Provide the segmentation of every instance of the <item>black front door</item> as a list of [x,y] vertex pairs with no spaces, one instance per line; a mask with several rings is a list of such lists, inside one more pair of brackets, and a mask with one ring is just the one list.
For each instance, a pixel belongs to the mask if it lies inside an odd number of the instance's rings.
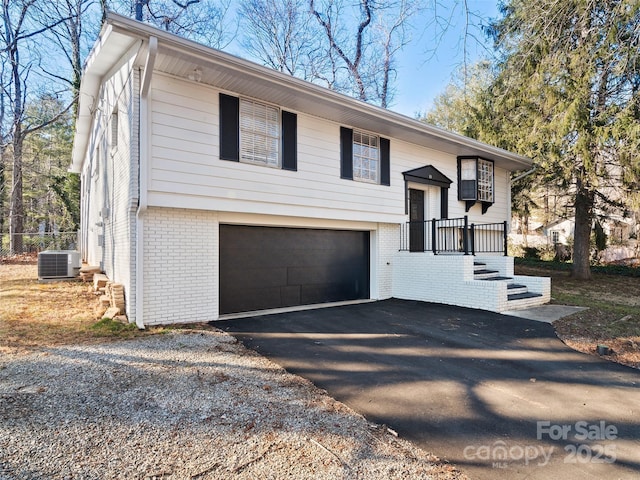
[[410,203],[410,218],[410,251],[425,251],[425,242],[424,203],[424,190],[409,189]]

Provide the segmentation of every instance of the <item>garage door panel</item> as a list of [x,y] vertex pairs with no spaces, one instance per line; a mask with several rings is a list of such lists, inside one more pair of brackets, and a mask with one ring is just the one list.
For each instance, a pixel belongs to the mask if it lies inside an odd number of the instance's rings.
[[250,288],[245,288],[241,291],[234,289],[225,289],[221,285],[220,311],[226,313],[241,312],[276,308],[281,303],[280,298],[280,287]]
[[253,289],[287,286],[287,268],[283,267],[255,268],[246,267],[241,269],[237,268],[230,268],[228,273],[225,277],[225,283],[228,283],[230,288],[237,288],[241,285],[243,289]]
[[227,225],[220,225],[220,314],[326,302],[369,298],[369,232],[357,231]]
[[331,302],[352,300],[358,297],[358,289],[356,285],[352,283],[347,284],[333,283],[334,284],[309,285],[301,286],[301,304],[310,304]]
[[289,267],[287,277],[289,285],[320,284],[330,284],[340,282],[348,284],[351,280],[355,281],[358,278],[353,275],[353,269],[359,267],[352,262],[335,265],[318,266],[308,267]]
[[281,287],[280,291],[281,303],[282,307],[296,306],[302,304],[301,287],[302,286],[297,285],[291,286]]
[[[325,252],[317,250],[289,249],[284,248],[278,251],[270,250],[266,248],[243,250],[234,248],[230,249],[226,248],[224,252],[228,257],[239,258],[243,258],[243,264],[250,265],[260,265],[261,268],[281,268],[284,264],[288,267],[308,267],[326,264],[332,257]],[[344,255],[336,260],[334,255],[334,263],[340,263],[345,261]]]

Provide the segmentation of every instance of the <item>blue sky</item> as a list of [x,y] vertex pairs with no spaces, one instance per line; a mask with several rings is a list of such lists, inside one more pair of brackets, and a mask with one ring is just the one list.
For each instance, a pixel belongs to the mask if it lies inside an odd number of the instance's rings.
[[[489,55],[486,37],[479,26],[488,24],[489,19],[498,19],[498,0],[416,0],[423,9],[418,16],[413,18],[410,41],[396,57],[397,76],[394,84],[395,94],[390,105],[389,109],[411,117],[426,112],[432,107],[434,98],[445,90],[455,72],[463,62],[463,40],[465,36],[465,14],[462,4],[467,3],[469,11],[469,26],[467,34],[467,60],[471,63]],[[224,49],[239,56],[251,59],[238,45],[232,42],[230,48]],[[440,20],[439,27],[434,20],[437,16]],[[233,9],[237,6],[236,0],[232,0]],[[259,59],[252,59],[259,63]]]
[[[411,43],[398,55],[397,66],[396,93],[390,109],[412,117],[418,112],[426,112],[432,107],[433,99],[446,88],[456,70],[463,63],[463,43],[465,21],[459,0],[441,1],[442,15],[452,10],[451,23],[439,42],[434,24],[415,26]],[[482,21],[486,25],[488,18],[495,19],[499,16],[497,0],[467,0],[468,8],[474,14],[470,17],[474,25],[469,31],[467,38],[468,59],[472,62],[490,54],[485,50],[488,46],[485,37],[478,27]],[[433,13],[425,13],[425,23],[433,18]],[[485,41],[485,46],[480,45],[478,41]]]

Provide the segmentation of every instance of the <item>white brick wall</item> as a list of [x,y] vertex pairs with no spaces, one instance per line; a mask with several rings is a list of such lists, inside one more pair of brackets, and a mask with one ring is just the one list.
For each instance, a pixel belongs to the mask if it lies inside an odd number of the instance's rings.
[[[146,212],[144,226],[144,325],[210,321],[218,318],[219,220],[218,212],[152,207]],[[487,267],[507,275],[513,271],[513,259],[506,257],[475,258],[471,256],[422,253],[399,251],[399,226],[392,224],[379,224],[375,232],[372,248],[372,283],[377,284],[377,298],[393,297],[441,303],[494,311],[500,311],[540,304],[549,301],[550,281],[545,278],[517,276],[513,281],[527,285],[531,291],[544,294],[542,298],[507,303],[507,281],[490,281],[473,280],[473,259],[487,263]]]
[[[474,257],[461,255],[434,255],[430,253],[409,252],[403,251],[397,253],[393,261],[393,282],[392,295],[397,298],[434,302],[493,311],[497,312],[547,303],[550,299],[550,279],[541,277],[528,277],[518,276],[508,281],[485,281],[473,279],[473,269]],[[513,258],[500,256],[476,258],[475,260],[487,263],[487,268],[497,270],[504,276],[513,276]],[[507,302],[507,285],[511,282],[525,284],[532,293],[541,293],[543,297]]]
[[211,321],[218,318],[218,285],[216,277],[218,270],[218,221],[216,212],[162,208],[149,208],[145,216],[144,231],[144,325]]
[[513,277],[514,271],[514,261],[513,257],[508,257],[497,255],[478,255],[474,258],[476,262],[485,263],[487,269],[491,270],[495,270],[499,271],[501,276]]

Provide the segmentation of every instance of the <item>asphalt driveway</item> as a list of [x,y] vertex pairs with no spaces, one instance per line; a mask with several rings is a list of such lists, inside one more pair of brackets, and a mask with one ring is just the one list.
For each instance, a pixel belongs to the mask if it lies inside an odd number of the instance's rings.
[[407,439],[459,466],[474,479],[565,479],[640,478],[640,371],[572,351],[557,339],[550,324],[476,310],[411,301],[389,300],[378,302],[215,322],[215,326],[232,333],[253,349],[311,381],[373,421],[386,424]]

